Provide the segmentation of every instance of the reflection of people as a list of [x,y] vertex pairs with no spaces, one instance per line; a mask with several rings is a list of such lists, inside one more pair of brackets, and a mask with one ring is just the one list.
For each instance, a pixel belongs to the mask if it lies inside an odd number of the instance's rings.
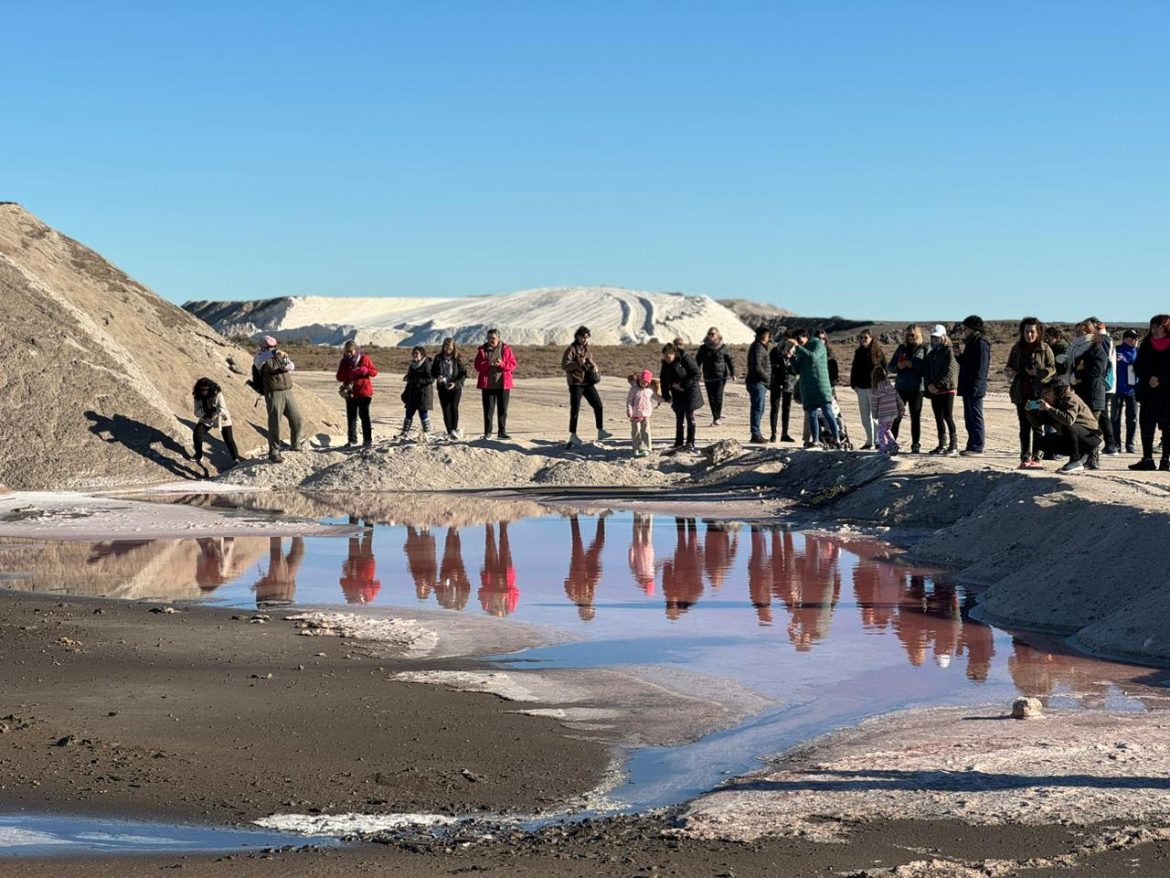
[[901,582],[893,564],[860,554],[853,569],[853,584],[855,596],[861,616],[863,627],[867,629],[884,629],[893,622],[901,597]]
[[738,541],[737,525],[708,519],[703,521],[706,527],[704,546],[704,565],[708,582],[713,589],[718,589],[723,583],[737,553]]
[[750,551],[747,570],[749,595],[752,604],[756,611],[760,626],[771,626],[773,619],[771,606],[772,588],[772,564],[768,552],[765,532],[762,527],[752,524],[750,534]]
[[654,594],[655,582],[655,555],[652,537],[653,516],[648,514],[635,512],[633,516],[633,530],[631,544],[628,555],[628,563],[638,587],[648,596]]
[[234,550],[234,537],[200,538],[197,541],[199,548],[199,555],[196,562],[196,583],[203,592],[212,591],[227,582],[231,577],[232,558]]
[[791,614],[786,633],[798,652],[809,651],[815,643],[827,635],[840,590],[840,575],[838,567],[839,548],[834,542],[820,537],[805,536],[805,552],[795,558],[796,575],[787,581],[788,591],[781,596]]
[[596,523],[594,538],[588,550],[585,550],[577,514],[570,516],[571,540],[571,550],[569,571],[564,583],[565,594],[577,605],[580,618],[585,621],[593,620],[595,613],[594,598],[596,589],[601,577],[601,554],[604,548],[605,532],[605,515],[599,516]]
[[702,573],[702,551],[698,542],[698,530],[695,519],[676,517],[676,549],[673,558],[664,563],[662,584],[666,615],[669,620],[676,620],[701,598],[703,592]]
[[292,603],[295,597],[296,585],[296,578],[303,560],[304,552],[304,542],[302,537],[293,537],[287,557],[283,553],[283,539],[279,537],[271,537],[270,544],[268,569],[254,585],[257,606]]
[[922,666],[931,652],[937,664],[948,666],[951,657],[958,654],[962,626],[958,596],[952,586],[936,583],[928,592],[924,577],[912,575],[908,589],[899,606],[899,612],[893,624],[894,632],[905,649],[911,666]]
[[481,605],[485,612],[498,617],[504,617],[515,611],[518,605],[519,591],[516,585],[516,574],[512,562],[506,521],[499,523],[500,534],[497,548],[494,525],[489,522],[485,527],[485,547],[484,566],[481,572],[481,587],[478,594]]
[[407,526],[404,547],[409,572],[414,583],[416,596],[419,601],[426,601],[430,596],[437,577],[436,542],[434,537],[427,528],[417,529],[412,526]]
[[471,584],[465,569],[461,551],[461,539],[457,528],[451,526],[447,532],[444,545],[444,552],[439,572],[438,582],[436,586],[436,599],[440,606],[446,609],[461,610],[466,606],[470,595]]
[[343,562],[340,586],[348,604],[366,604],[372,602],[380,590],[382,584],[376,578],[376,563],[372,548],[373,530],[367,529],[358,536],[350,536],[348,543],[348,558]]

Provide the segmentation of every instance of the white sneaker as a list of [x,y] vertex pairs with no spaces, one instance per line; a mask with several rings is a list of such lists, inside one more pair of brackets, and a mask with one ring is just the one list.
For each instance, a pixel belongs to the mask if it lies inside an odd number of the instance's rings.
[[463,433],[458,429],[451,431],[450,436],[455,441],[461,441],[463,438]]
[[419,440],[420,443],[426,443],[430,442],[429,431],[425,429],[420,431]]
[[603,441],[609,439],[613,437],[612,433],[603,429],[599,429],[597,437],[598,441]]

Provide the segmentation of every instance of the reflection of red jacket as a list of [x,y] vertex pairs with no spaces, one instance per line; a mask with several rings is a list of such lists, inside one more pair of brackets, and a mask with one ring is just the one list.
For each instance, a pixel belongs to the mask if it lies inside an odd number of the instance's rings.
[[378,372],[368,355],[361,353],[356,357],[342,357],[336,375],[336,381],[343,383],[352,383],[353,389],[353,396],[357,398],[372,398],[373,394],[372,378],[377,376]]
[[510,615],[517,609],[519,600],[519,591],[515,584],[516,576],[513,568],[508,568],[504,583],[500,582],[498,577],[493,577],[485,571],[481,576],[481,588],[477,594],[482,607],[489,614],[500,617]]
[[373,556],[359,556],[348,559],[344,564],[340,584],[347,602],[353,604],[362,604],[371,603],[379,592],[381,587],[380,581],[376,579],[376,563]]

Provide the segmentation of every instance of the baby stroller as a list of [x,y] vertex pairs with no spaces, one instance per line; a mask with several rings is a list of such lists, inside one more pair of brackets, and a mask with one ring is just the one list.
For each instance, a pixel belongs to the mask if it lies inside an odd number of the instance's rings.
[[[835,395],[831,402],[831,408],[836,421],[839,443],[836,447],[838,450],[853,451],[854,447],[851,441]],[[827,450],[833,448],[830,437],[831,435],[822,412],[818,410],[816,414],[819,422],[819,428],[821,440],[820,444],[822,448]]]

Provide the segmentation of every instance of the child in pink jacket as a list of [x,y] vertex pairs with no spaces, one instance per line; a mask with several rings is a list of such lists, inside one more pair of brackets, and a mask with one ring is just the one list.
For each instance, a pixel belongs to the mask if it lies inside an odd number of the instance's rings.
[[903,403],[895,387],[888,377],[884,367],[880,366],[874,368],[872,375],[871,405],[878,424],[877,443],[879,451],[888,454],[897,454],[899,449],[892,430],[893,423],[903,413]]
[[630,374],[629,379],[631,386],[626,400],[627,414],[630,419],[633,451],[634,457],[644,457],[650,454],[652,446],[652,439],[649,424],[649,419],[653,411],[662,401],[657,384],[650,370],[644,370],[639,374]]

